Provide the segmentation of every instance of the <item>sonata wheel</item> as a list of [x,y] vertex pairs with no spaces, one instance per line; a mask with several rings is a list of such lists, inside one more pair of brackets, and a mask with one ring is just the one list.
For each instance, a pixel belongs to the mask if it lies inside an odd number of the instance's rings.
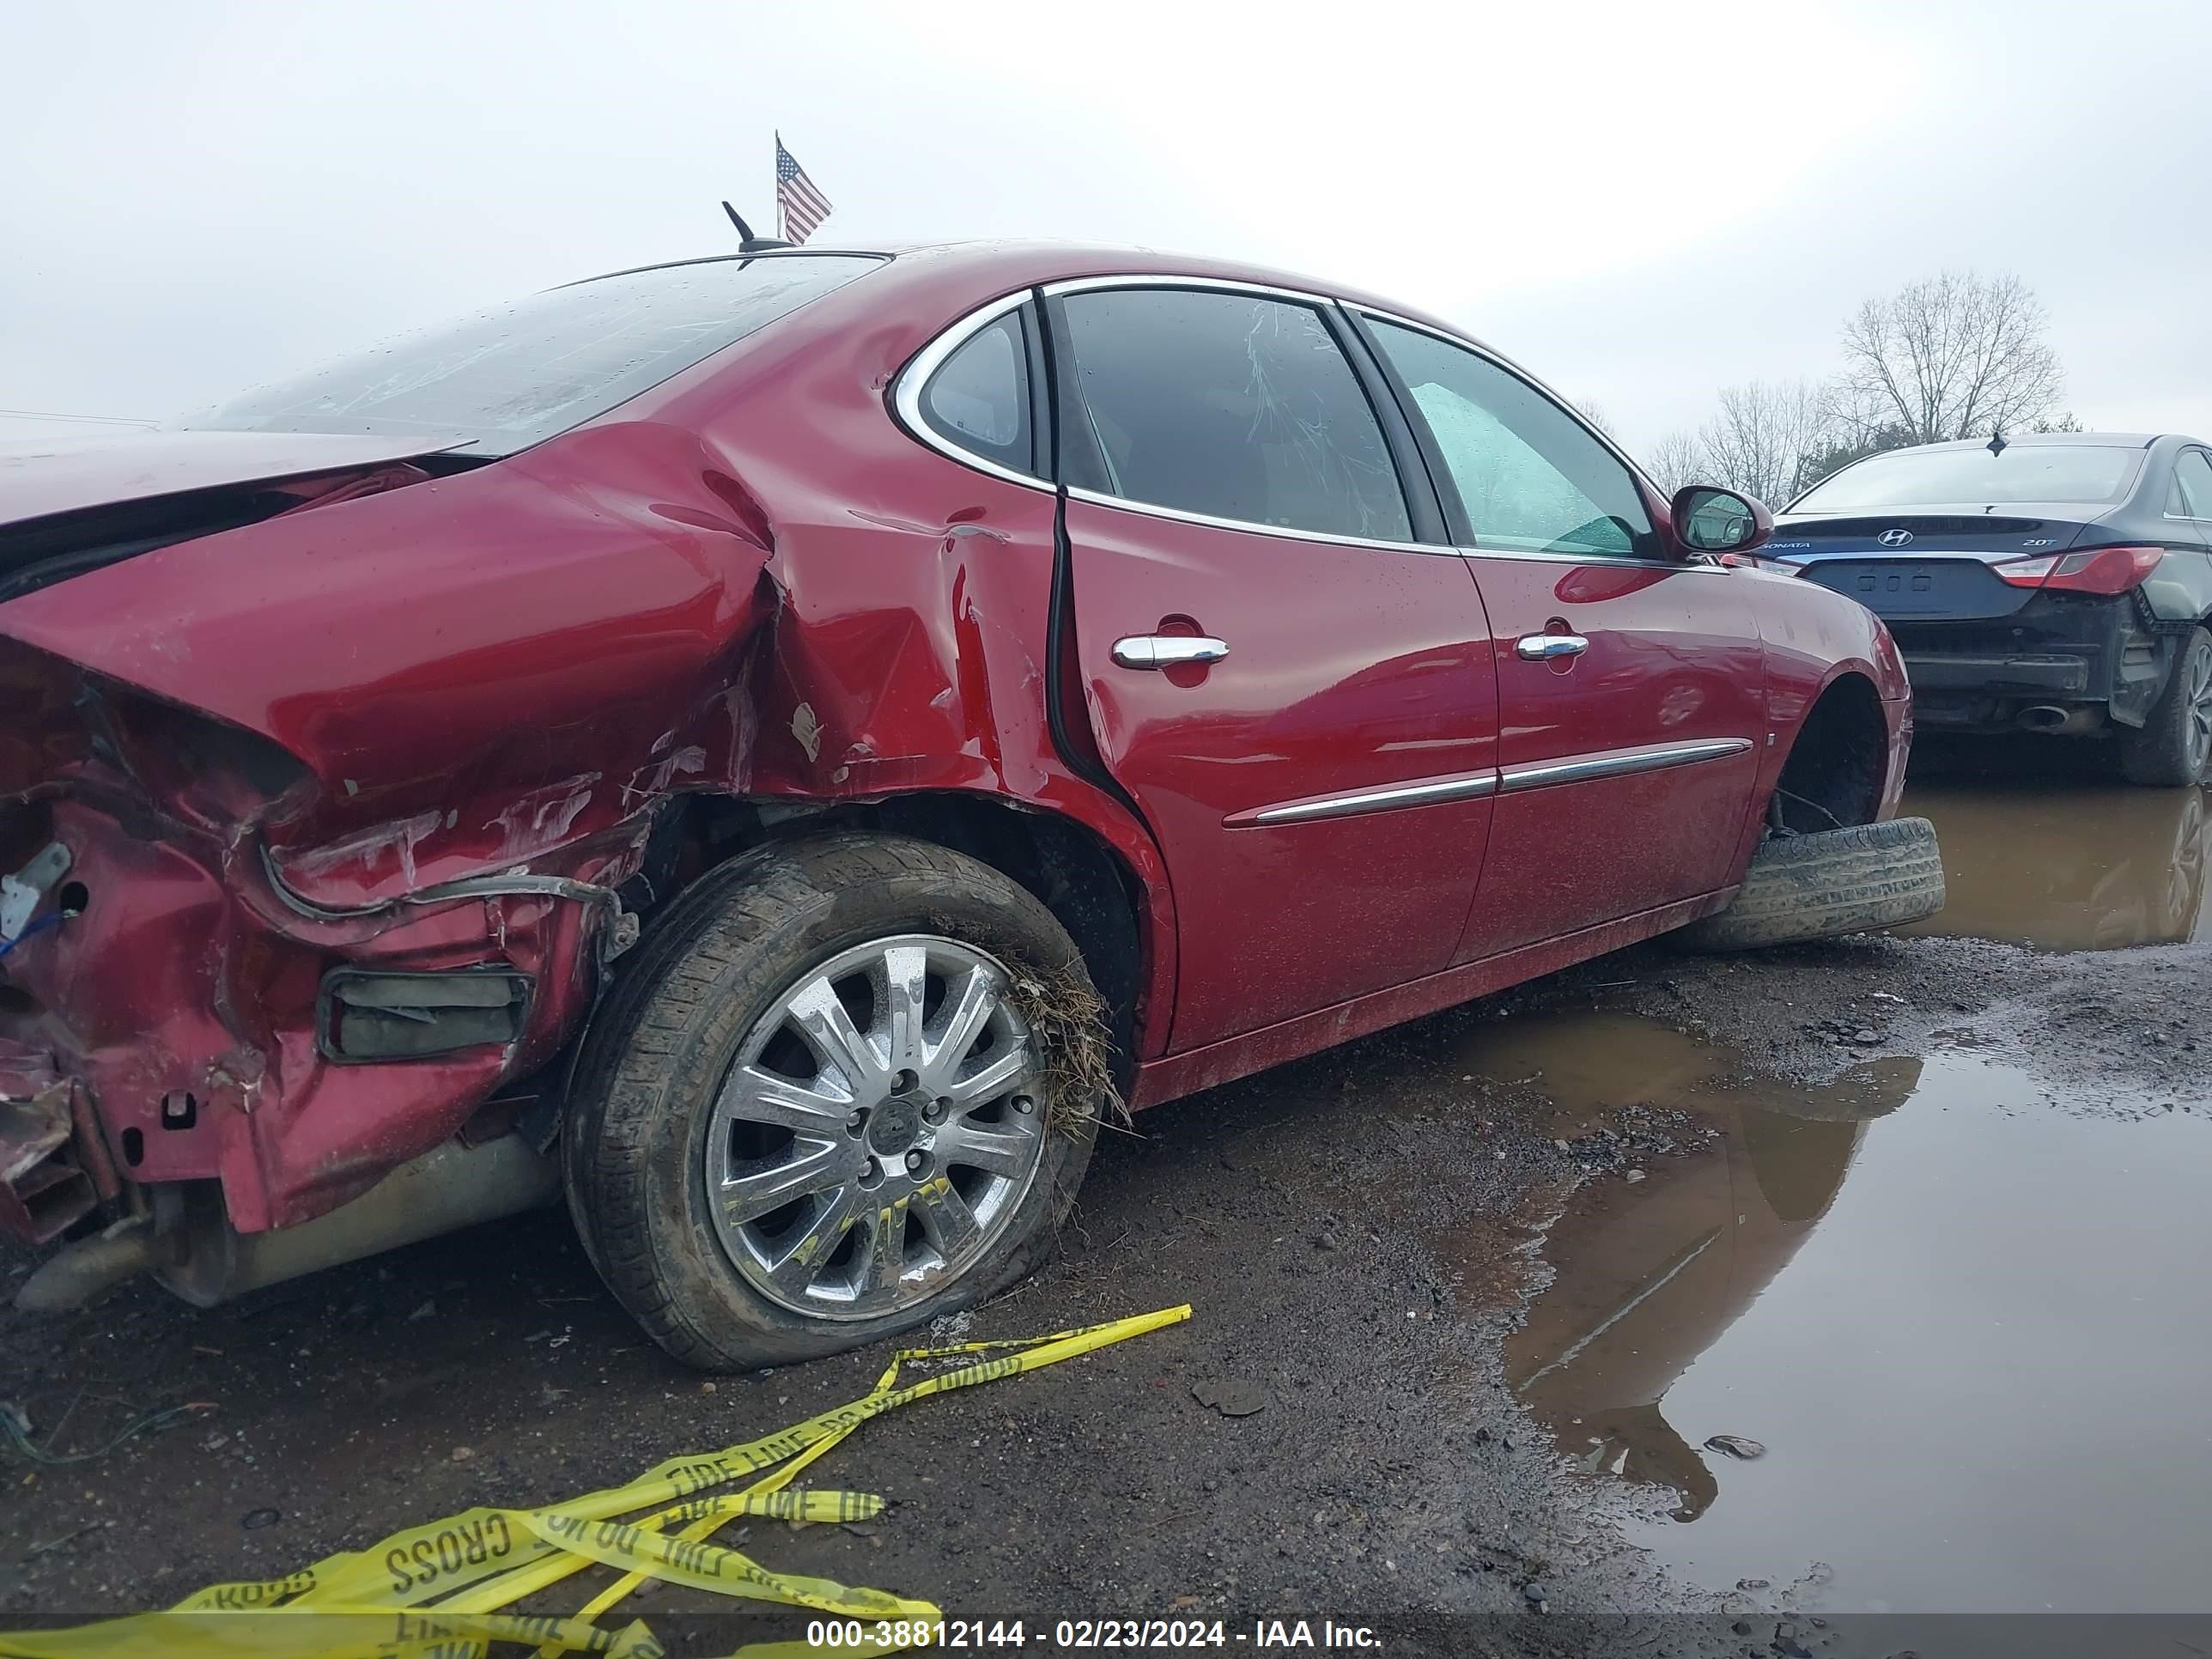
[[2182,665],[2187,713],[2187,741],[2190,765],[2200,780],[2205,775],[2208,762],[2212,762],[2212,649],[2192,651]]
[[2206,781],[2212,767],[2212,633],[2196,626],[2179,636],[2166,686],[2137,730],[2120,733],[2120,757],[2123,774],[2133,782],[2163,787],[2195,787]]

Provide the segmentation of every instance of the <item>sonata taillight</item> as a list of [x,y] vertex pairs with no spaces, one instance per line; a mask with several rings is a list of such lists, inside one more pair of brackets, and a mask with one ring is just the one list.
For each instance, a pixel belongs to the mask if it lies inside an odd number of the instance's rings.
[[2118,595],[2139,586],[2161,562],[2165,550],[2155,546],[2112,546],[2061,554],[2008,561],[1992,567],[2004,581],[2016,586],[2047,591],[2063,591],[2106,596]]

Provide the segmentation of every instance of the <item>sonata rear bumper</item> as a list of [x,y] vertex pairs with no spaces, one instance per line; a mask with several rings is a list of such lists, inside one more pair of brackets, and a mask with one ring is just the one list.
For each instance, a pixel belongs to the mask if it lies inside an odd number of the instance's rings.
[[1984,622],[1892,625],[1913,689],[1917,720],[1924,729],[1991,732],[2016,729],[2029,709],[2051,707],[2099,711],[2102,719],[2129,726],[2141,726],[2162,689],[2172,659],[2172,635],[2152,625],[2132,593],[2108,599],[2072,595],[2041,595],[2008,617]]

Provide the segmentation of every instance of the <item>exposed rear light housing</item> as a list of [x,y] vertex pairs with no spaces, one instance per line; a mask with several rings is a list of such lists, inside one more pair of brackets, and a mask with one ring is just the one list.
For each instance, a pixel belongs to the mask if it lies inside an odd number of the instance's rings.
[[2016,587],[2114,596],[2139,586],[2163,559],[2164,548],[2125,544],[2008,561],[1992,567],[2005,582]]
[[518,1042],[526,1026],[533,982],[529,975],[497,967],[474,967],[443,971],[380,971],[349,966],[331,969],[322,981],[318,1011],[318,1044],[325,1058],[337,1063],[416,1060],[482,1046],[505,1046]]

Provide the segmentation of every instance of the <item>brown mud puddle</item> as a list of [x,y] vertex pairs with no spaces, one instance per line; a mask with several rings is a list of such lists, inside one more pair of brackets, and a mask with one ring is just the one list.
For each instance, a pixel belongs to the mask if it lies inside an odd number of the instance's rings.
[[[2212,1339],[2212,1111],[2148,1098],[2091,1115],[2032,1077],[1959,1051],[1862,1062],[1827,1089],[1747,1080],[1741,1055],[1632,1017],[1589,1012],[1512,1023],[1469,1045],[1470,1070],[1547,1094],[1571,1146],[1602,1147],[1611,1169],[1577,1194],[1537,1249],[1553,1276],[1505,1347],[1509,1379],[1566,1455],[1589,1470],[1638,1486],[1651,1504],[1630,1536],[1680,1580],[1842,1612],[2198,1612],[2207,1606],[2205,1540],[2212,1537],[2212,1414],[2205,1407]],[[1576,1139],[1634,1105],[1689,1113],[1711,1128],[1703,1146],[1680,1155],[1613,1157],[1617,1144]],[[1706,1446],[1713,1435],[1742,1437],[1765,1448],[1749,1462]]]
[[2138,788],[2063,778],[1993,776],[1912,781],[1900,811],[1929,817],[1937,828],[1948,886],[1947,908],[1932,919],[1897,930],[1902,933],[1989,939],[2061,951],[2087,951],[2212,939],[2212,799],[2206,791]]

